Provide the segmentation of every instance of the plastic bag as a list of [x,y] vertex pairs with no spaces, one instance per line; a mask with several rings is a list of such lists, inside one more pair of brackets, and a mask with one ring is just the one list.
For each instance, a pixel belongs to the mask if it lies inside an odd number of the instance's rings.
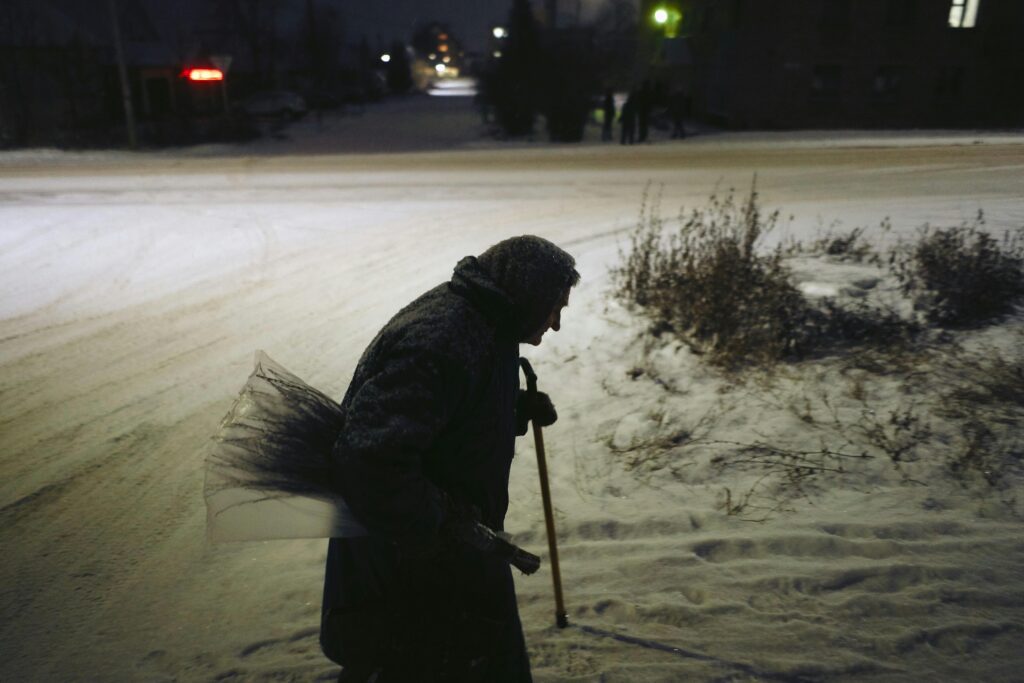
[[207,534],[212,541],[235,541],[298,538],[354,537],[367,535],[367,531],[354,517],[343,499],[330,488],[330,454],[342,424],[342,412],[339,404],[282,367],[261,351],[256,351],[254,369],[222,423],[206,459],[204,494],[207,510]]

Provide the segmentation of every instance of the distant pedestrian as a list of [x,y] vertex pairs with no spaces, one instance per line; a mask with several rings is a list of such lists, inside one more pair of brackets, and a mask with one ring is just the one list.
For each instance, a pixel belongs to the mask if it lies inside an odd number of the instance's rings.
[[622,107],[619,118],[621,126],[620,144],[633,144],[635,140],[636,128],[636,114],[637,108],[636,95],[635,91],[631,91]]
[[650,82],[645,80],[636,97],[636,112],[638,127],[638,141],[642,143],[647,141],[648,135],[653,96]]
[[674,139],[682,139],[686,137],[685,123],[685,119],[688,115],[689,102],[689,98],[683,90],[677,90],[670,95],[669,106],[669,113],[672,124],[672,130],[671,137]]
[[611,141],[613,138],[613,127],[616,113],[616,109],[612,90],[606,90],[603,102],[603,116],[602,141]]
[[484,92],[478,92],[474,97],[474,101],[480,114],[482,123],[487,127],[492,121],[491,103]]

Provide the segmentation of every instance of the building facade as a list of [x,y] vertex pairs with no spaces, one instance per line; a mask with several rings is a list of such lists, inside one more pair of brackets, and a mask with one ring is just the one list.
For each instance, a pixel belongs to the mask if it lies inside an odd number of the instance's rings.
[[[694,115],[733,128],[793,128],[1018,127],[1024,125],[1024,2],[1017,0],[687,0],[665,2],[641,0],[643,76],[660,85],[662,91],[681,89],[690,94]],[[676,18],[677,26],[667,28],[656,16]]]

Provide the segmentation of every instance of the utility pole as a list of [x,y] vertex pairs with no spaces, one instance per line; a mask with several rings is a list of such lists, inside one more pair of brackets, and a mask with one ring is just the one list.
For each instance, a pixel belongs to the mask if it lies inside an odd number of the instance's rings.
[[130,147],[133,149],[137,148],[137,140],[131,92],[124,55],[115,0],[108,0],[108,8],[112,27],[121,85],[123,102]]

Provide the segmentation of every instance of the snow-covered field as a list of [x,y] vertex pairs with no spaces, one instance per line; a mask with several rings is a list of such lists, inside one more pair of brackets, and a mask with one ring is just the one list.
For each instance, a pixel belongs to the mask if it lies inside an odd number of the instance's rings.
[[[715,187],[748,188],[754,173],[764,204],[792,217],[775,237],[813,237],[831,224],[875,227],[888,215],[895,234],[909,234],[922,223],[956,225],[984,209],[992,231],[1024,225],[1024,137],[1012,135],[718,135],[640,147],[480,143],[466,108],[462,136],[436,138],[442,150],[385,154],[330,154],[322,129],[309,122],[288,141],[259,142],[241,149],[128,154],[17,153],[0,160],[0,681],[331,680],[337,672],[316,645],[325,541],[209,545],[203,532],[202,465],[205,446],[247,375],[257,347],[328,394],[341,397],[361,350],[387,318],[409,299],[448,276],[456,260],[513,234],[539,233],[575,253],[584,278],[563,318],[562,331],[525,350],[563,417],[546,432],[567,605],[572,623],[680,648],[672,652],[555,626],[548,571],[516,579],[527,639],[537,681],[1003,681],[1024,680],[1024,549],[1018,487],[995,497],[935,479],[920,487],[878,467],[849,487],[825,480],[823,490],[760,523],[723,512],[725,490],[739,496],[750,475],[718,472],[697,445],[640,458],[638,445],[715,415],[718,440],[782,439],[795,424],[755,389],[735,386],[682,350],[644,350],[638,323],[608,298],[608,274],[649,183],[662,187],[664,212],[701,203]],[[524,438],[513,470],[508,528],[528,550],[546,550],[533,446]],[[772,395],[783,408],[839,386],[803,367]],[[880,412],[935,397],[899,395],[880,380],[867,397]],[[842,275],[841,268],[818,262],[806,272],[820,286]],[[330,121],[361,141],[358,125],[384,125],[368,117]],[[398,107],[391,126],[407,132],[410,119]]]

